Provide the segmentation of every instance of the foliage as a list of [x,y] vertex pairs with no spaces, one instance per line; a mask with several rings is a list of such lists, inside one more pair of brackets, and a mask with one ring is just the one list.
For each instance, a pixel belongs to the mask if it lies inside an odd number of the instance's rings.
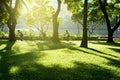
[[[83,9],[83,4],[82,0],[72,0],[68,1],[70,0],[65,0],[65,2],[68,6],[67,5],[68,10],[72,12],[72,17],[71,18],[74,22],[78,22],[78,23],[82,24]],[[91,21],[96,22],[94,23],[98,22],[101,23],[101,24],[105,22],[105,19],[103,18],[104,16],[104,14],[103,14],[99,5],[99,2],[96,0],[92,0],[92,2],[89,2],[88,11],[88,22]],[[120,13],[119,15],[120,5],[119,7],[120,2],[118,0],[110,1],[111,0],[107,1],[107,12],[109,15],[110,21],[113,22],[116,20],[116,16],[117,18],[118,20],[119,18]],[[115,26],[115,23],[114,24]]]
[[5,35],[5,33],[4,32],[0,30],[0,37],[4,37]]
[[27,14],[26,12],[24,16],[23,14],[23,18],[26,24],[30,27],[35,27],[38,31],[42,31],[45,32],[46,31],[48,26],[50,23],[52,18],[53,8],[49,5],[49,1],[47,0],[42,1],[38,0],[34,1],[36,0],[33,0],[31,3],[32,6],[31,7],[27,12]]
[[11,12],[12,12],[12,9],[15,14],[14,17],[15,15],[17,19],[18,18],[20,14],[21,10],[23,6],[21,5],[23,5],[22,0],[18,0],[18,2],[14,0],[4,0],[6,1],[0,0],[0,5],[1,3],[0,8],[0,18],[1,16],[0,21],[1,22],[4,24],[6,24]]
[[[94,0],[94,2],[93,0],[89,7],[91,11],[90,13],[92,17],[91,18],[90,20],[99,21],[105,22],[105,19],[103,18],[104,16],[103,12],[101,10],[100,6],[99,1]],[[116,0],[111,0],[113,1],[107,0],[106,1],[106,5],[107,13],[109,17],[110,21],[111,22],[116,19],[113,18],[119,17],[119,14],[120,6],[118,6],[117,7],[116,9],[116,4],[117,5],[120,5],[119,4],[120,2]],[[93,16],[93,14],[94,14],[94,15]]]
[[83,0],[69,0],[71,1],[68,0],[63,1],[65,2],[66,5],[67,3],[67,8],[71,13],[72,11],[72,14],[71,19],[75,22],[79,22],[77,23],[84,24],[82,23],[83,17],[83,5],[84,5],[82,1]]
[[0,2],[0,24],[3,25],[6,23],[7,23],[8,16],[8,12],[7,14],[5,7],[3,5],[2,6]]

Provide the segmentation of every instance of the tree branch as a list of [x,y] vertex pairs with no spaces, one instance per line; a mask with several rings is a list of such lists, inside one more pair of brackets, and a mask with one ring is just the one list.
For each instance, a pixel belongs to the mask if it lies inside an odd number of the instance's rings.
[[9,6],[8,5],[6,1],[2,1],[2,2],[9,14],[11,13],[11,7]]
[[61,5],[61,0],[57,0],[58,4],[58,7],[56,12],[55,13],[55,14],[57,17],[60,11]]
[[120,25],[120,19],[117,24],[116,24],[112,30],[115,31]]
[[103,4],[101,0],[99,0],[100,7],[103,13],[106,20],[107,26],[109,33],[111,30],[111,26],[110,21],[106,10],[105,1]]

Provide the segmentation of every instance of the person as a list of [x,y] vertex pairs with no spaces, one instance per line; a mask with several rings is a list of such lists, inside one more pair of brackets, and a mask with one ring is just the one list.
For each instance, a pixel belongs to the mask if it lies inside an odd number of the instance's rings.
[[23,34],[19,29],[18,31],[18,36],[21,41],[23,40]]
[[65,38],[68,42],[70,38],[70,35],[68,31],[69,30],[66,30],[65,34]]

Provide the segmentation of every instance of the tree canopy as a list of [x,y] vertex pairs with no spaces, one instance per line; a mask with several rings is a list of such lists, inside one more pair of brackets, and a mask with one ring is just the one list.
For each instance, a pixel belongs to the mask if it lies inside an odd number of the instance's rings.
[[15,41],[16,40],[15,35],[15,29],[17,22],[17,20],[20,14],[20,11],[24,4],[25,7],[26,5],[24,1],[25,0],[0,0],[0,9],[1,13],[0,11],[0,16],[2,16],[0,20],[0,23],[3,24],[7,24],[9,29],[9,40],[11,41]]
[[34,26],[35,27],[42,26],[46,24],[49,24],[51,22],[53,10],[52,6],[49,5],[49,1],[47,0],[42,1],[36,0],[37,1],[32,1],[31,5],[33,5],[23,16],[23,18],[25,22],[28,26],[33,27]]

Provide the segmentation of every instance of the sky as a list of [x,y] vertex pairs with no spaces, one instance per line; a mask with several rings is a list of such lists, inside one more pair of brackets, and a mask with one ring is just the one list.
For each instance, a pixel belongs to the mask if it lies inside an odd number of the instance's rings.
[[[88,0],[88,2],[91,2],[93,0]],[[83,0],[82,0],[83,2],[85,1]]]

